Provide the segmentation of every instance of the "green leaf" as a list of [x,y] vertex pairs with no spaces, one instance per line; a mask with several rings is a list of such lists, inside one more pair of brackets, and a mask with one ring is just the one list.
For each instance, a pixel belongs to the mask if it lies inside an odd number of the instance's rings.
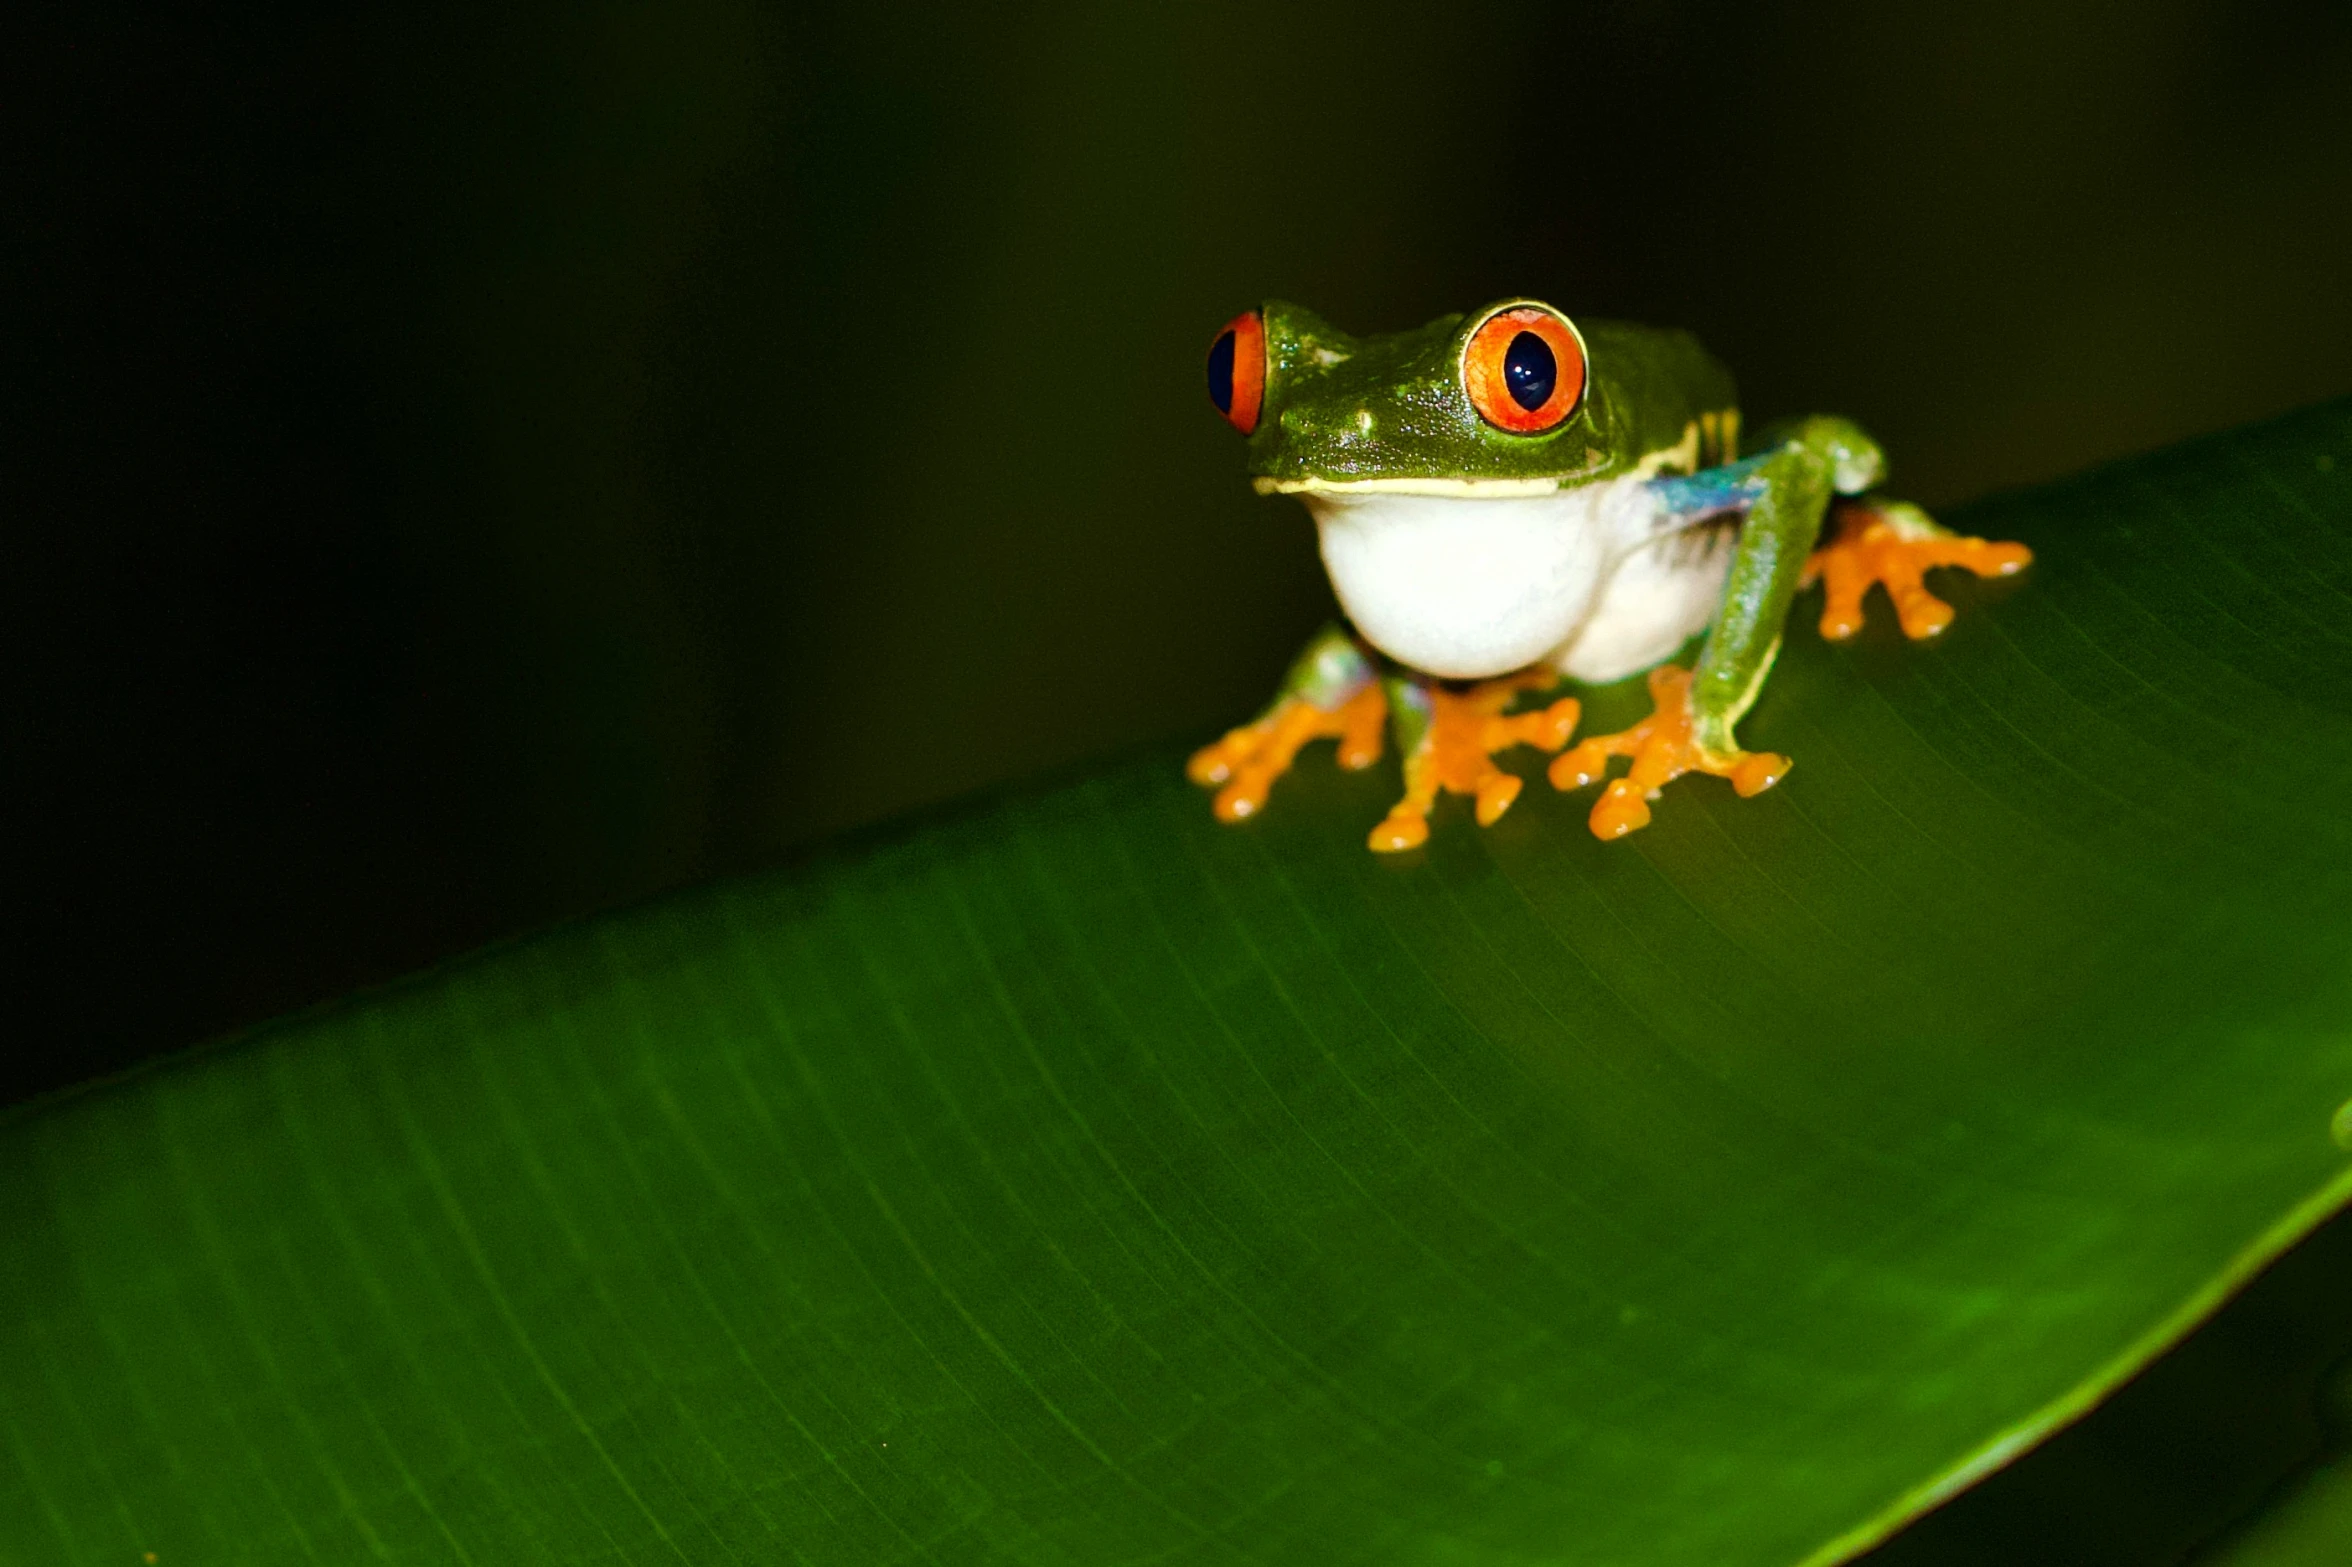
[[1795,1563],[1851,1553],[2083,1411],[2352,1192],[2352,627],[2352,403],[1974,506],[1951,520],[2039,551],[2023,580],[1950,588],[1963,613],[1938,643],[1908,645],[1885,622],[1839,649],[1798,628],[1745,736],[1798,760],[1786,784],[1751,802],[1704,778],[1673,785],[1644,834],[1602,845],[1581,824],[1589,800],[1536,787],[1490,832],[1448,812],[1425,852],[1388,860],[1361,846],[1395,782],[1309,758],[1249,828],[1219,829],[1169,753],[866,838],[795,867],[549,934],[0,1125],[0,1557],[10,1562],[244,1562]]

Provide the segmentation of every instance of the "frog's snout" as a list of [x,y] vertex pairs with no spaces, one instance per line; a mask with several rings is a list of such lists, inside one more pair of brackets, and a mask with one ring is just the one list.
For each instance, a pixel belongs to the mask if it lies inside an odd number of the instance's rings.
[[1291,408],[1279,414],[1282,437],[1291,465],[1304,472],[1348,473],[1379,465],[1383,435],[1382,422],[1370,406],[1343,406],[1332,409]]
[[1370,436],[1377,426],[1376,416],[1369,407],[1360,406],[1332,414],[1298,407],[1283,410],[1278,419],[1283,429],[1289,435],[1338,440],[1360,439]]

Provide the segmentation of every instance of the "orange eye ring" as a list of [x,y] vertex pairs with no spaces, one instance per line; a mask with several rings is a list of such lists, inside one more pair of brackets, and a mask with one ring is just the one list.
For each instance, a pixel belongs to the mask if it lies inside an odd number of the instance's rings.
[[1207,369],[1210,398],[1220,413],[1244,435],[1252,433],[1258,421],[1262,406],[1266,367],[1263,323],[1259,312],[1251,309],[1235,317],[1223,327],[1210,348]]
[[1587,383],[1585,347],[1569,319],[1545,306],[1528,304],[1508,306],[1487,317],[1472,333],[1464,349],[1461,371],[1464,388],[1476,412],[1491,425],[1513,433],[1533,434],[1552,429],[1569,417],[1581,403]]

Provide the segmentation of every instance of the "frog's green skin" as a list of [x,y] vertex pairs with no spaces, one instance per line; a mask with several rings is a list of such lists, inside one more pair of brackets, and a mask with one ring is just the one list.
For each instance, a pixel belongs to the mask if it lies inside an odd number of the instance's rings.
[[[1547,480],[1569,484],[1625,475],[1654,454],[1669,453],[1687,474],[1703,457],[1687,438],[1705,417],[1737,410],[1732,375],[1688,333],[1606,321],[1576,322],[1588,350],[1588,388],[1579,411],[1550,432],[1516,435],[1489,424],[1474,410],[1462,385],[1460,362],[1471,328],[1515,300],[1397,333],[1352,338],[1301,307],[1271,300],[1262,307],[1268,364],[1263,412],[1248,442],[1248,470],[1263,493],[1289,490],[1301,482]],[[1730,455],[1710,443],[1706,461]]]
[[[1248,441],[1248,468],[1260,493],[1299,494],[1317,517],[1334,583],[1359,632],[1391,659],[1391,709],[1407,754],[1418,741],[1427,678],[1480,679],[1547,662],[1577,679],[1613,679],[1661,661],[1702,625],[1708,633],[1688,697],[1695,742],[1711,760],[1739,756],[1732,727],[1755,699],[1777,652],[1782,626],[1833,495],[1862,492],[1884,469],[1878,447],[1850,421],[1823,416],[1798,421],[1739,454],[1737,398],[1731,374],[1687,333],[1605,321],[1575,323],[1586,348],[1586,393],[1573,415],[1541,434],[1513,434],[1480,418],[1464,386],[1462,360],[1470,335],[1495,312],[1535,301],[1507,301],[1400,333],[1353,338],[1301,307],[1277,301],[1262,306],[1266,364],[1262,409]],[[1373,673],[1369,661],[1338,676],[1328,646],[1311,647],[1282,693],[1330,708]],[[1528,629],[1496,641],[1485,633],[1525,609]],[[1540,574],[1540,605],[1518,590]],[[1533,645],[1559,629],[1557,646]]]

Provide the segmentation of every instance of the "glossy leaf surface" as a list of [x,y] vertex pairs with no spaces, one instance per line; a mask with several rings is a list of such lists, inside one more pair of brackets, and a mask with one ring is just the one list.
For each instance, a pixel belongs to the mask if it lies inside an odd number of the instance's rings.
[[1798,627],[1744,738],[1797,758],[1789,781],[1752,802],[1707,779],[1670,788],[1650,831],[1607,845],[1540,783],[1490,832],[1443,812],[1425,852],[1384,860],[1361,847],[1395,783],[1310,757],[1248,828],[1218,828],[1171,753],[861,840],[807,864],[540,937],[0,1125],[0,1561],[211,1562],[1793,1563],[1846,1553],[2079,1411],[2351,1192],[2352,950],[2352,411],[2340,403],[1954,515],[2040,553],[2020,582],[1948,585],[1962,616],[1937,644],[1907,645],[1887,622],[1838,649]]

